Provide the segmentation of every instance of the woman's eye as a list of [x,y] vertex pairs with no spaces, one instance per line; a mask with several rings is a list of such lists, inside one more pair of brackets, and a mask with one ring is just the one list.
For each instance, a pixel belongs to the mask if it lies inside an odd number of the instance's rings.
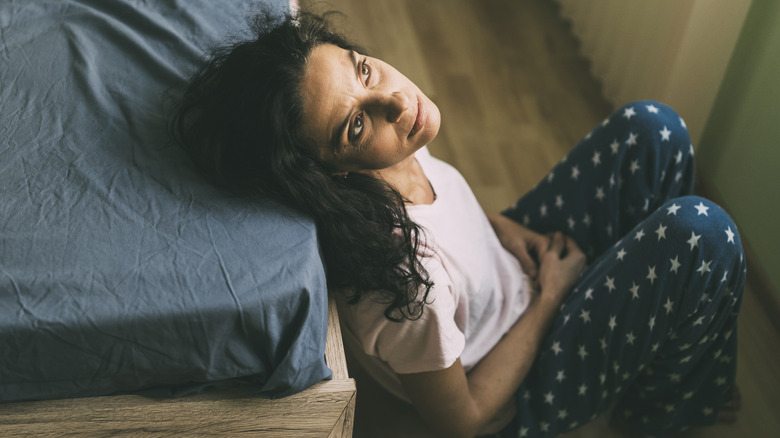
[[358,137],[361,133],[363,128],[363,118],[362,114],[360,114],[356,116],[352,126],[351,133],[351,138],[354,139]]
[[364,84],[365,83],[367,83],[370,75],[370,66],[364,61],[361,66],[361,72]]

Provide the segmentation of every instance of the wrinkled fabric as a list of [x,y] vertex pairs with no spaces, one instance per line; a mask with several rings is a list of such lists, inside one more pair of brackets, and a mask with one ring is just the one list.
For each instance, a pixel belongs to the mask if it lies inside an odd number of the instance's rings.
[[[313,222],[271,201],[231,198],[206,184],[166,133],[166,107],[198,64],[207,49],[246,28],[246,18],[253,2],[248,0],[121,0],[20,0],[0,3],[0,364],[0,401],[91,395],[144,390],[172,396],[229,384],[251,385],[260,396],[277,397],[295,393],[331,375],[324,362],[327,310],[326,285]],[[278,1],[277,9],[286,8],[287,1]]]

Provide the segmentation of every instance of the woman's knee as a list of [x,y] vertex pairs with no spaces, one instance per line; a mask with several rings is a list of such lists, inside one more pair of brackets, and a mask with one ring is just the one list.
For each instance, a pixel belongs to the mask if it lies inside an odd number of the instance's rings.
[[[661,148],[665,147],[691,148],[691,142],[687,126],[682,118],[672,107],[650,99],[645,101],[634,101],[623,106],[616,111],[611,118],[622,120],[628,123],[630,132],[625,145],[632,146]],[[692,154],[692,149],[686,151]]]
[[672,239],[683,252],[693,255],[701,254],[706,259],[710,257],[725,260],[736,261],[738,265],[744,264],[744,254],[737,227],[730,215],[718,205],[708,199],[697,196],[684,196],[669,200],[662,205],[656,212],[659,229],[659,241],[662,231],[664,238]]
[[694,158],[693,149],[685,122],[674,109],[656,101],[636,101],[625,105],[616,111],[609,119],[605,129],[612,125],[612,135],[617,140],[614,144],[613,153],[621,153],[623,159],[615,163],[623,168],[624,177],[632,177],[637,169],[641,169],[654,175],[659,186],[671,189],[681,186],[682,190],[670,194],[674,196],[692,193],[694,173]]

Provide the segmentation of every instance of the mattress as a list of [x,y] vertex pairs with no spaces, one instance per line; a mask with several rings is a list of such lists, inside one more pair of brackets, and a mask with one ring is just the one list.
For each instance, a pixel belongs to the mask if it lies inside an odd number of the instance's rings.
[[[167,134],[168,107],[209,48],[229,37],[240,36],[255,2],[244,0],[21,0],[0,2],[0,307],[0,401],[8,401],[138,392],[162,396],[190,394],[212,387],[245,385],[262,397],[280,397],[298,392],[331,375],[324,361],[327,315],[327,290],[314,224],[307,218],[268,199],[231,197],[205,183]],[[287,1],[278,1],[273,7],[285,11]]]

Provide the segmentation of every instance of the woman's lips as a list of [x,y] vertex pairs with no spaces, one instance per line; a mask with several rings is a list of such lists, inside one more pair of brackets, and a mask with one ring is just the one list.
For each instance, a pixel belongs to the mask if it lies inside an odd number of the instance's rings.
[[417,112],[415,120],[408,137],[411,137],[418,132],[419,132],[424,125],[426,120],[426,109],[423,104],[423,103],[419,97],[417,97]]

